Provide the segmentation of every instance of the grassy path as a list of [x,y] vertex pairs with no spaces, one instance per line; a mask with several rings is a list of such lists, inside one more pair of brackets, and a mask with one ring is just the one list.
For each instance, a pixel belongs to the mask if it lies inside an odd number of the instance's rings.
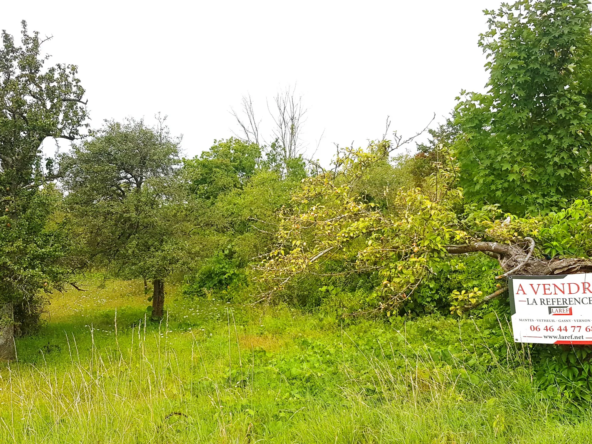
[[265,443],[478,443],[495,442],[590,443],[590,417],[569,417],[565,410],[542,399],[532,386],[528,355],[499,336],[500,326],[458,322],[450,320],[425,319],[416,324],[363,322],[345,327],[330,317],[308,315],[286,308],[249,308],[212,301],[189,301],[173,295],[168,299],[168,318],[160,324],[146,321],[146,302],[140,282],[116,281],[100,289],[98,281],[86,281],[84,293],[75,290],[53,296],[47,323],[38,336],[21,339],[17,344],[19,362],[0,366],[0,443]]

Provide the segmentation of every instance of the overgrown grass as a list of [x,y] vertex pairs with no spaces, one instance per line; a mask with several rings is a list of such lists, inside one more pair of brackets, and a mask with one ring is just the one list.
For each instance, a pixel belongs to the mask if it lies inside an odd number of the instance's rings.
[[89,292],[72,291],[54,296],[46,325],[38,336],[18,340],[18,362],[0,367],[0,443],[187,443],[192,442],[363,443],[386,442],[424,443],[589,442],[590,414],[573,415],[570,408],[541,398],[533,385],[528,350],[506,341],[500,330],[510,338],[505,320],[489,319],[480,322],[427,318],[415,323],[397,319],[390,323],[362,321],[346,325],[330,317],[306,314],[284,307],[247,307],[206,300],[189,300],[168,294],[168,316],[161,324],[148,322],[145,309],[148,304],[140,282],[112,282],[101,288],[97,279],[84,283]]

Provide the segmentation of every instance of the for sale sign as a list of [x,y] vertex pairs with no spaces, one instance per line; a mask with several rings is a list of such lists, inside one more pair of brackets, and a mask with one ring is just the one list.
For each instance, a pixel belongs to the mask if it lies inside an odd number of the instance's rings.
[[509,287],[514,337],[516,342],[551,344],[568,344],[581,345],[592,344],[592,274],[574,274],[557,276],[515,276],[509,278]]

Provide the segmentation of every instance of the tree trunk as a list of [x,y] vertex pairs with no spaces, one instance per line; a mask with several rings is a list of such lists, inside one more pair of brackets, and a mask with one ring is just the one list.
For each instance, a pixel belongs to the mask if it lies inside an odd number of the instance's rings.
[[152,320],[159,320],[163,318],[164,312],[164,281],[160,279],[154,279],[153,281],[152,314]]
[[14,337],[14,311],[12,303],[5,303],[0,309],[0,361],[7,361],[14,360],[16,356]]
[[[449,254],[463,254],[475,252],[481,252],[497,260],[505,273],[495,278],[501,279],[511,276],[521,275],[540,276],[588,273],[592,272],[592,261],[582,258],[562,258],[542,259],[534,256],[535,240],[527,237],[524,241],[530,244],[525,250],[525,245],[515,244],[510,245],[493,242],[476,242],[472,244],[449,246],[445,248]],[[487,296],[483,300],[465,308],[464,311],[468,311],[478,307],[504,294],[508,287],[504,287],[492,294]]]
[[[461,254],[473,252],[483,252],[489,256],[497,258],[503,270],[509,275],[554,275],[588,273],[592,271],[592,261],[581,258],[560,258],[546,259],[538,258],[526,251],[523,246],[515,244],[510,245],[493,242],[478,242],[471,244],[445,247],[449,254]],[[532,243],[531,251],[534,249],[534,241],[529,239]]]

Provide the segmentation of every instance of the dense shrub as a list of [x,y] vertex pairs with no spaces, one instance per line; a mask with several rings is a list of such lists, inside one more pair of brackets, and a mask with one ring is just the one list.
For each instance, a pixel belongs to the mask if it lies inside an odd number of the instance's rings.
[[245,282],[245,276],[244,272],[241,268],[238,260],[233,258],[226,252],[219,252],[207,260],[194,276],[187,278],[186,284],[183,289],[183,293],[188,296],[193,296],[204,297],[213,292],[228,289],[233,285]]

